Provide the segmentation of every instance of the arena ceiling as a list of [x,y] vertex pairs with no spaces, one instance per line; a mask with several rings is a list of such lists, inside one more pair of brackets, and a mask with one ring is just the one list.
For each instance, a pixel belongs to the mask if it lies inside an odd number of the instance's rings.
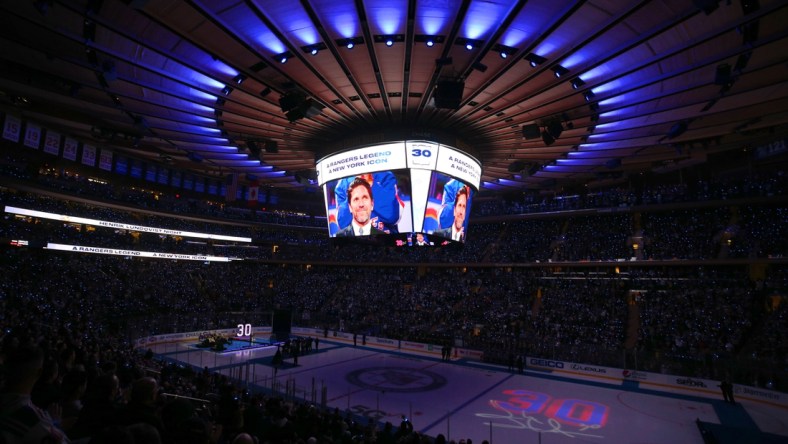
[[711,156],[785,136],[788,116],[788,3],[781,0],[564,1],[560,0],[309,0],[291,1],[249,0],[108,0],[66,1],[0,1],[1,44],[0,95],[2,110],[134,158],[218,177],[234,172],[256,177],[262,185],[297,191],[310,186],[316,159],[332,151],[392,139],[431,139],[455,145],[478,158],[483,164],[482,190],[542,190],[571,185],[611,184],[643,171],[668,171],[705,162]]

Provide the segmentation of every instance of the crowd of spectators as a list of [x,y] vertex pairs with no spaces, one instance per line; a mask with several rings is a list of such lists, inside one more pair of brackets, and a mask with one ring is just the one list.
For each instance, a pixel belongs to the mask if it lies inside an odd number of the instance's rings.
[[689,180],[681,180],[676,183],[656,183],[636,189],[632,187],[615,187],[579,193],[564,193],[546,194],[525,193],[518,197],[504,200],[496,199],[486,199],[478,201],[472,209],[471,216],[490,216],[506,214],[527,214],[601,208],[638,208],[642,206],[675,204],[679,203],[723,201],[780,196],[784,196],[788,187],[788,178],[782,170],[745,174],[737,174],[726,177],[722,177],[712,171],[706,177]]
[[15,217],[10,213],[4,213],[5,223],[0,226],[0,237],[103,247],[147,249],[185,254],[210,254],[260,260],[299,260],[313,258],[322,261],[351,262],[442,263],[486,262],[491,263],[555,262],[645,260],[692,260],[780,258],[788,251],[788,244],[781,231],[788,219],[784,205],[767,206],[742,203],[735,206],[688,208],[660,211],[643,211],[570,216],[552,215],[546,217],[471,224],[469,239],[463,248],[410,248],[406,247],[342,248],[325,235],[323,230],[311,227],[276,227],[161,214],[149,214],[6,189],[0,192],[0,199],[4,205],[139,226],[248,238],[253,242],[215,241],[136,230],[88,228],[84,225],[30,217]]
[[[156,434],[164,442],[233,442],[245,433],[264,442],[303,442],[314,436],[321,442],[350,442],[355,436],[393,436],[399,428],[371,424],[357,425],[357,418],[282,399],[275,394],[245,392],[223,376],[164,363],[131,348],[129,339],[154,334],[233,327],[240,313],[252,315],[275,307],[292,309],[296,324],[374,335],[484,350],[486,360],[503,364],[513,354],[614,366],[621,365],[627,337],[636,325],[636,348],[648,353],[637,368],[714,379],[731,372],[738,382],[781,389],[786,361],[784,313],[785,268],[779,268],[762,282],[752,282],[745,268],[730,266],[639,268],[617,274],[611,271],[448,267],[423,271],[410,266],[366,267],[228,264],[216,265],[178,261],[132,260],[117,257],[12,249],[1,259],[5,278],[0,285],[0,306],[4,363],[19,358],[14,349],[36,344],[43,351],[41,380],[31,398],[43,413],[61,398],[60,426],[70,438],[101,442],[130,434]],[[150,404],[130,417],[136,390],[152,391],[157,395],[139,396]],[[736,367],[738,356],[769,358],[754,367]],[[400,442],[434,442],[411,431]],[[205,400],[205,406],[186,403],[178,396]],[[639,309],[638,323],[632,324],[631,307]],[[132,419],[144,419],[146,427],[130,426]],[[264,326],[262,317],[248,321]]]
[[[299,196],[281,191],[282,197],[270,198],[267,203],[250,208],[245,200],[226,202],[224,196],[213,194],[181,192],[153,182],[139,180],[136,186],[94,179],[91,175],[60,167],[52,167],[39,160],[32,160],[11,152],[0,154],[0,176],[19,182],[28,183],[51,190],[96,200],[122,202],[140,209],[153,209],[158,211],[181,212],[248,222],[301,227],[326,227],[325,208],[319,193],[315,190]],[[749,171],[746,175],[739,171],[722,176],[716,169],[710,168],[688,180],[682,175],[644,185],[586,190],[580,193],[571,192],[546,194],[528,193],[504,198],[488,196],[482,191],[471,207],[471,218],[595,209],[636,209],[641,207],[696,202],[724,202],[765,197],[770,198],[784,196],[788,186],[788,177],[781,169],[773,170]],[[277,196],[278,192],[274,190],[261,194]]]

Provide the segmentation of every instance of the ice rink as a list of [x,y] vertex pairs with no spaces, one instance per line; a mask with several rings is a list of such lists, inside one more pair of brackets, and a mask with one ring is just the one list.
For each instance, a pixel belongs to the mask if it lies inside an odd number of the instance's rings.
[[250,389],[276,387],[296,399],[352,412],[360,417],[398,425],[404,415],[411,421],[415,429],[431,436],[440,434],[457,441],[470,438],[477,444],[486,439],[492,443],[596,443],[663,444],[704,443],[697,420],[714,433],[720,443],[788,443],[788,409],[764,402],[743,400],[735,405],[723,402],[721,398],[650,390],[630,381],[618,382],[589,377],[585,380],[571,379],[528,367],[522,375],[505,367],[463,360],[443,361],[432,356],[401,353],[321,338],[319,349],[298,357],[297,366],[290,357],[276,373],[270,363],[275,347],[220,353],[197,349],[186,343],[158,344],[151,349],[163,358],[220,372],[248,385]]

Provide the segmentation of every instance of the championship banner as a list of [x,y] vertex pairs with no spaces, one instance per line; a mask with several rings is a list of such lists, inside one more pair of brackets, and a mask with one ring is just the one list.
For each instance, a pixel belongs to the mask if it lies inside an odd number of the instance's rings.
[[35,149],[39,149],[41,141],[41,128],[39,125],[28,123],[26,128],[24,140],[24,145],[31,148]]
[[56,156],[59,155],[61,136],[58,132],[47,130],[46,133],[44,143],[44,152],[51,154]]
[[6,119],[4,125],[3,138],[14,142],[18,142],[20,138],[21,132],[21,119],[15,116],[6,114]]
[[163,167],[159,167],[157,173],[157,180],[159,184],[162,184],[167,185],[169,182],[169,174],[170,172],[168,168]]
[[113,155],[112,151],[106,149],[102,149],[100,155],[99,164],[99,168],[103,170],[110,171],[112,170]]
[[63,158],[74,161],[77,159],[78,141],[70,137],[66,137],[65,140],[63,150]]
[[182,176],[180,171],[176,170],[175,169],[172,173],[171,180],[171,186],[176,187],[181,187],[181,180]]
[[96,160],[96,147],[94,146],[85,144],[83,147],[82,158],[81,163],[85,165],[91,166],[95,166]]

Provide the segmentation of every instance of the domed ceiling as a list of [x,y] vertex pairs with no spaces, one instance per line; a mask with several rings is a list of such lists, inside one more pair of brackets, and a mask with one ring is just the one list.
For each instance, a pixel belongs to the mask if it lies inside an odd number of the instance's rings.
[[454,145],[479,159],[483,164],[482,189],[499,192],[610,184],[642,172],[669,171],[706,162],[710,156],[780,139],[788,133],[788,3],[779,0],[743,1],[379,0],[192,0],[138,0],[42,1],[0,2],[1,46],[0,105],[3,112],[113,151],[116,155],[218,178],[237,172],[245,181],[253,177],[263,186],[296,191],[314,186],[314,161],[329,153],[364,144],[399,139],[430,139]]

